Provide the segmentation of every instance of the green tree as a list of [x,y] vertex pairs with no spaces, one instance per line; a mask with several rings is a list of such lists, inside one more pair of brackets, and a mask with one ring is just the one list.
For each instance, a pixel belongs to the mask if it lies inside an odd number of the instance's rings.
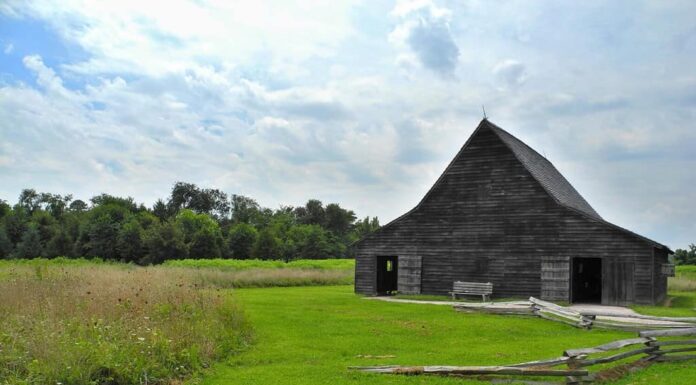
[[11,206],[4,200],[0,199],[0,220],[10,213],[11,211]]
[[358,220],[354,225],[350,241],[351,243],[356,241],[379,229],[380,225],[377,217],[369,218],[371,217],[366,217],[362,220]]
[[4,226],[0,225],[0,259],[5,259],[10,257],[12,250],[12,244],[10,240],[7,236]]
[[234,224],[242,223],[253,224],[258,224],[260,212],[260,206],[254,199],[241,195],[235,195],[237,194],[231,196],[231,219]]
[[160,219],[160,221],[164,221],[170,218],[172,215],[169,208],[166,203],[162,200],[158,199],[153,206],[152,212],[156,217]]
[[281,259],[283,252],[280,241],[271,229],[267,228],[260,231],[252,250],[252,256],[257,259]]
[[298,222],[302,224],[313,224],[323,226],[325,225],[325,210],[321,201],[315,199],[311,199],[307,201],[304,207],[299,207],[295,209],[295,213],[297,217]]
[[216,233],[221,236],[220,230],[218,222],[208,215],[203,213],[198,214],[189,209],[185,209],[180,211],[176,218],[176,223],[180,228],[184,235],[184,239],[186,243],[192,242],[195,234],[204,229],[208,230],[212,233]]
[[684,249],[676,249],[674,255],[675,263],[679,265],[696,265],[696,245],[691,243],[688,247],[688,250]]
[[23,189],[20,194],[18,201],[18,205],[24,209],[28,214],[32,214],[36,210],[40,208],[41,203],[41,199],[40,194],[33,189]]
[[62,196],[58,194],[46,193],[39,193],[40,200],[43,210],[47,211],[52,216],[57,219],[61,217],[67,210],[69,204],[72,200],[72,195],[68,194],[69,195]]
[[21,240],[24,233],[27,229],[28,223],[29,221],[23,207],[16,205],[3,219],[6,234],[13,246],[16,246]]
[[252,250],[258,236],[258,231],[252,226],[246,223],[238,223],[231,228],[228,237],[228,247],[232,255],[232,258],[239,259],[249,259],[252,255]]
[[74,212],[83,212],[88,210],[88,204],[83,201],[78,199],[71,202],[68,208],[69,211]]
[[189,245],[189,256],[196,258],[220,258],[222,255],[221,247],[222,243],[222,238],[218,228],[208,227],[203,227],[194,234]]
[[119,254],[117,249],[119,232],[123,223],[130,219],[137,208],[130,198],[126,199],[118,198],[103,194],[95,201],[99,203],[90,210],[81,227],[78,245],[78,251],[83,255],[100,257],[106,259],[114,260],[119,259]]
[[15,256],[18,258],[34,258],[42,256],[42,247],[40,234],[36,226],[30,226],[24,234],[23,234],[21,242],[17,246]]
[[30,219],[31,223],[35,225],[40,234],[41,242],[45,246],[59,230],[59,225],[57,221],[49,212],[39,209],[34,211]]
[[329,242],[329,235],[327,231],[320,226],[316,225],[298,225],[292,227],[288,233],[288,245],[289,251],[287,259],[319,259],[331,257],[330,254],[333,250]]
[[51,258],[61,256],[71,256],[74,251],[74,242],[67,230],[62,226],[53,236],[49,241],[46,247],[45,256]]
[[133,218],[124,224],[119,230],[117,248],[118,254],[121,260],[125,262],[137,262],[144,256],[143,249],[143,230],[137,219]]
[[180,228],[173,223],[169,222],[162,222],[164,223],[154,225],[144,232],[144,243],[147,250],[147,255],[138,262],[140,264],[157,264],[169,259],[183,259],[188,257],[188,250],[183,238],[183,234]]
[[333,203],[327,205],[324,211],[324,227],[339,237],[345,237],[351,229],[356,219],[356,214],[352,211],[341,208],[339,204]]
[[125,198],[118,197],[107,194],[103,194],[92,197],[90,200],[94,206],[116,206],[121,207],[127,211],[131,212],[135,212],[144,210],[144,207],[139,207],[133,198],[129,197]]
[[188,209],[200,214],[205,213],[217,219],[225,218],[228,215],[230,208],[227,195],[223,192],[217,189],[200,189],[195,184],[182,182],[177,182],[172,189],[168,204],[168,210],[171,215],[184,209]]

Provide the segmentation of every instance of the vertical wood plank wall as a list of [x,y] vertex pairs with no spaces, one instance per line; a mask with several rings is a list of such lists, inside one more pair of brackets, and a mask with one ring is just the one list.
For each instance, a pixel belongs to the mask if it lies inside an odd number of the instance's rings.
[[405,294],[421,294],[421,283],[422,257],[415,255],[399,257],[398,262],[398,292]]
[[419,206],[408,214],[359,243],[356,249],[356,274],[355,289],[357,293],[374,294],[374,258],[379,255],[396,255],[400,258],[418,256],[422,264],[420,292],[426,294],[445,294],[451,290],[454,280],[494,283],[494,296],[501,297],[541,296],[550,299],[569,300],[569,288],[562,283],[566,277],[559,271],[551,272],[570,257],[600,257],[633,263],[635,273],[630,288],[637,303],[655,303],[653,245],[637,237],[606,225],[556,203],[492,130],[482,127]]
[[571,269],[570,262],[570,258],[566,256],[543,256],[541,264],[541,299],[552,301],[567,301],[570,297],[570,273]]

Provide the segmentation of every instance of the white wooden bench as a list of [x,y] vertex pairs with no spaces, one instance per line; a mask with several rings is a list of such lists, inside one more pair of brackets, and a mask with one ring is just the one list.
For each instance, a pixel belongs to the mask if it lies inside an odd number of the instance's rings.
[[482,296],[482,300],[485,302],[492,293],[493,289],[493,284],[489,282],[487,283],[464,282],[460,281],[455,281],[453,284],[453,290],[449,293],[452,295],[452,299],[455,300],[457,295],[471,295]]

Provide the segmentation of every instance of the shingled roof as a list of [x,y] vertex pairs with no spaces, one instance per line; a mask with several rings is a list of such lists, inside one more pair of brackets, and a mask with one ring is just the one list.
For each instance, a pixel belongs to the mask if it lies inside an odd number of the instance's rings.
[[530,147],[503,129],[484,119],[481,124],[486,124],[510,149],[521,163],[551,196],[561,205],[574,209],[598,220],[603,220],[600,216],[578,192],[547,159]]

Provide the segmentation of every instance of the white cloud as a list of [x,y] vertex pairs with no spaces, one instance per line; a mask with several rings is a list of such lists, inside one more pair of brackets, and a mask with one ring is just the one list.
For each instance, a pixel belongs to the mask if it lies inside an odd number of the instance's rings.
[[512,88],[522,85],[527,79],[528,75],[525,66],[521,63],[515,60],[507,59],[496,64],[492,71],[493,73],[504,86]]
[[8,55],[12,53],[14,50],[14,45],[11,43],[7,43],[9,44],[6,44],[4,49],[3,52]]
[[353,33],[348,12],[353,2],[304,2],[296,5],[284,1],[262,2],[252,0],[231,2],[221,1],[197,2],[174,0],[166,3],[134,0],[113,2],[66,0],[59,3],[38,0],[5,4],[4,13],[25,15],[47,21],[64,38],[81,46],[91,57],[87,60],[66,65],[72,71],[89,74],[110,73],[135,73],[155,76],[173,72],[180,72],[197,64],[220,63],[225,67],[257,64],[254,59],[260,55],[270,55],[271,63],[292,66],[308,58],[333,55],[337,44]]
[[398,23],[389,36],[389,40],[403,51],[397,58],[397,63],[403,67],[410,67],[417,63],[424,67],[441,75],[449,77],[453,75],[456,69],[460,52],[450,31],[451,11],[446,8],[437,6],[430,1],[424,0],[398,2],[391,14],[398,19]]

